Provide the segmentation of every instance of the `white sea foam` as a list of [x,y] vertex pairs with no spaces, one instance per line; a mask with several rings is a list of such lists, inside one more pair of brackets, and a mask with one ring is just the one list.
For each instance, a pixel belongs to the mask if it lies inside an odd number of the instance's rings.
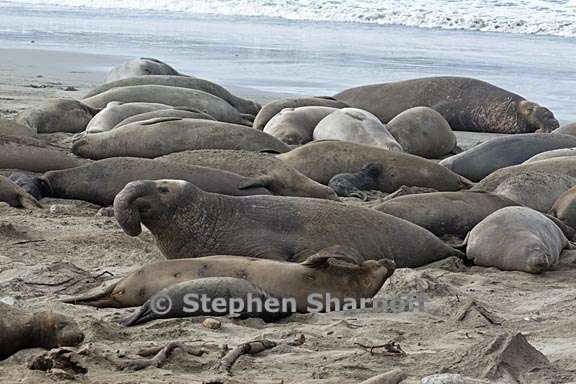
[[470,30],[553,35],[559,36],[576,37],[576,0],[145,0],[5,0],[0,2],[9,3],[95,8],[132,9],[147,11],[155,10],[201,14],[209,14],[233,16],[262,16],[301,20],[354,22]]

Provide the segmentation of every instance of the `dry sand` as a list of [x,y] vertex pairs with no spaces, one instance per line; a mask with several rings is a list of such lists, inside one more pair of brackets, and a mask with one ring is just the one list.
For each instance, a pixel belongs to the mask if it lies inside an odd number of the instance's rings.
[[[576,253],[564,252],[561,265],[540,276],[476,267],[466,268],[458,260],[446,260],[436,265],[418,269],[399,269],[380,291],[379,296],[405,296],[424,291],[428,297],[424,311],[384,313],[369,310],[293,316],[277,324],[266,324],[259,320],[222,319],[222,329],[211,330],[202,326],[202,318],[163,320],[132,328],[124,328],[116,322],[132,313],[133,309],[100,309],[62,304],[58,299],[67,295],[74,295],[109,282],[144,264],[163,259],[148,232],[135,239],[125,235],[113,219],[95,215],[100,208],[80,201],[44,199],[45,210],[31,211],[11,208],[0,202],[0,300],[31,311],[52,309],[75,318],[86,332],[86,343],[79,348],[84,353],[73,356],[88,372],[71,377],[57,370],[50,373],[27,369],[28,362],[45,351],[38,349],[22,351],[0,363],[0,383],[41,383],[60,382],[66,378],[85,383],[195,383],[210,382],[251,383],[358,383],[372,376],[401,367],[409,377],[405,383],[419,383],[423,376],[439,373],[457,373],[484,380],[468,382],[527,383],[576,383]],[[121,63],[126,58],[33,50],[0,50],[0,116],[11,117],[19,110],[52,97],[79,97],[103,78],[105,68]],[[205,348],[208,353],[198,357],[177,350],[164,366],[135,372],[120,371],[97,353],[106,353],[117,358],[136,358],[140,348],[163,345],[171,341],[180,341],[192,346]],[[254,356],[242,356],[227,379],[215,373],[214,366],[224,345],[232,347],[259,337],[284,342],[301,334],[307,339],[301,346],[282,345]],[[397,342],[406,355],[390,355],[377,348],[371,354],[356,343],[375,346]],[[70,143],[70,134],[54,134],[43,138],[65,146]],[[241,94],[267,99],[273,96],[236,89]],[[65,91],[70,85],[79,91]],[[486,380],[497,376],[502,378],[492,381]]]

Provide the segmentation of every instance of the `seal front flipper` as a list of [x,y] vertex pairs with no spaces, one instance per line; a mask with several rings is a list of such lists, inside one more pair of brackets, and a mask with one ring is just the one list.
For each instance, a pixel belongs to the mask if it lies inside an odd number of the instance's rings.
[[271,175],[263,175],[261,176],[255,177],[244,180],[239,183],[237,187],[238,189],[243,190],[251,188],[268,188],[272,183],[274,179]]
[[126,319],[119,321],[119,325],[120,324],[127,327],[139,325],[159,318],[157,314],[151,309],[150,301],[148,301],[136,311],[133,315]]

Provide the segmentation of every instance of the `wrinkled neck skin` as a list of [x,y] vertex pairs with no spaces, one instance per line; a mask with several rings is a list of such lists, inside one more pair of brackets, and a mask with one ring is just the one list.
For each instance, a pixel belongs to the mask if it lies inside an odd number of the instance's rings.
[[510,99],[504,102],[495,102],[485,105],[477,105],[472,108],[470,112],[476,124],[476,129],[479,131],[486,127],[490,127],[492,131],[496,131],[500,133],[529,133],[535,131],[536,128],[531,129],[520,115],[518,108],[518,101]]

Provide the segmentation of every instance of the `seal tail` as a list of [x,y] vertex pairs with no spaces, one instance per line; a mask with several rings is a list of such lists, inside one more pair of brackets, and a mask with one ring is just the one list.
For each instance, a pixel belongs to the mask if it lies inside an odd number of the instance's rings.
[[79,296],[63,299],[62,298],[61,302],[69,304],[79,305],[83,305],[101,308],[115,308],[119,307],[116,302],[111,297],[112,292],[116,286],[116,284],[112,284],[112,285],[100,291],[90,294],[83,296]]
[[148,301],[137,310],[133,315],[126,319],[119,321],[119,324],[128,327],[139,325],[153,320],[157,318],[156,314],[153,311],[150,306],[150,302]]

